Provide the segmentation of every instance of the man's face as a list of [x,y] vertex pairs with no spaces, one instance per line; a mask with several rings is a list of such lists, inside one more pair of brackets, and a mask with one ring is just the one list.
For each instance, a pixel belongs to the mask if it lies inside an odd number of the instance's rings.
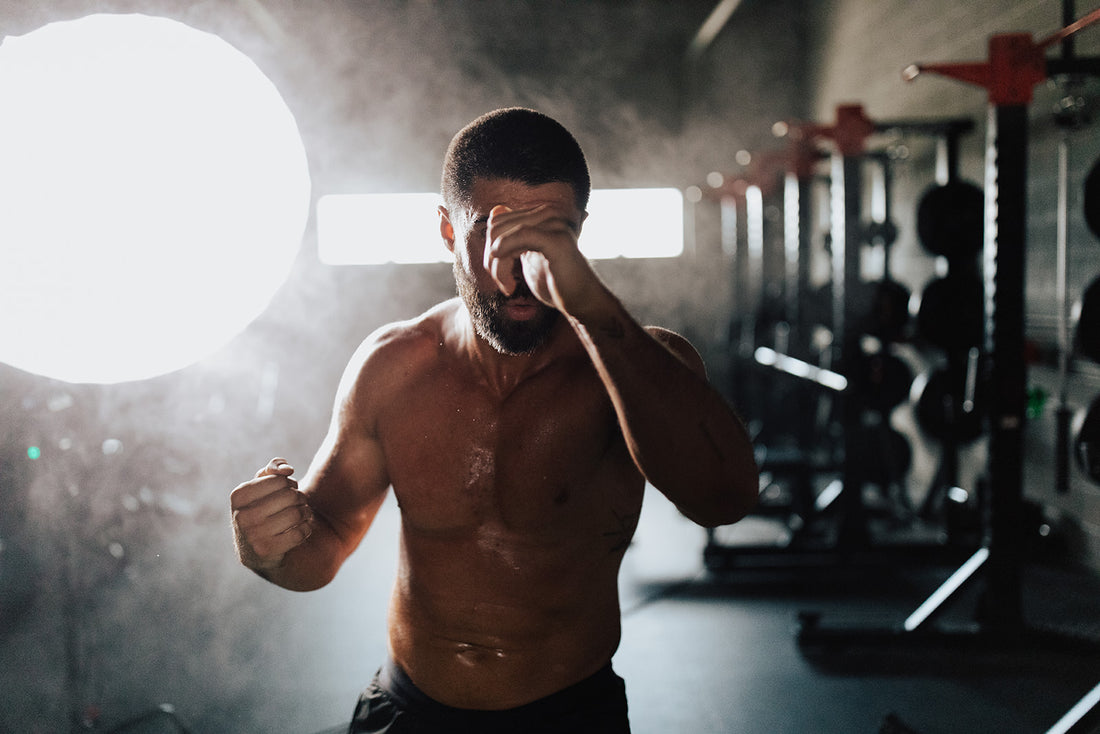
[[510,180],[491,179],[475,181],[469,209],[452,214],[441,209],[443,234],[454,254],[454,272],[458,293],[469,311],[476,332],[499,352],[511,355],[530,354],[545,342],[561,316],[558,311],[535,298],[524,279],[517,259],[515,272],[517,284],[516,290],[509,297],[503,294],[484,267],[484,260],[489,212],[494,206],[501,204],[517,210],[544,204],[561,209],[562,216],[576,223],[578,232],[583,215],[577,210],[572,186],[560,182],[531,186]]

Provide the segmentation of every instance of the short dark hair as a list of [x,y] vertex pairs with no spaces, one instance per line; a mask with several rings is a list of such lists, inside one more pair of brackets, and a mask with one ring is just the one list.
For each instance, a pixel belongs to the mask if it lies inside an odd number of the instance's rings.
[[583,152],[573,135],[562,125],[548,116],[532,109],[513,107],[492,111],[474,120],[456,134],[450,144],[444,159],[441,190],[445,206],[451,209],[469,204],[473,183],[477,179],[506,179],[534,185],[556,182],[568,183],[574,190],[578,209],[586,210],[591,186],[587,164]]

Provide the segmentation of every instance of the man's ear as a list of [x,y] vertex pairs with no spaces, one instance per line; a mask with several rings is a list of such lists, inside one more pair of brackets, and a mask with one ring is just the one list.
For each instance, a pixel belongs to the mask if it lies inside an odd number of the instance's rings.
[[440,234],[448,250],[453,254],[455,250],[455,231],[448,211],[444,206],[440,205],[437,209],[440,221]]

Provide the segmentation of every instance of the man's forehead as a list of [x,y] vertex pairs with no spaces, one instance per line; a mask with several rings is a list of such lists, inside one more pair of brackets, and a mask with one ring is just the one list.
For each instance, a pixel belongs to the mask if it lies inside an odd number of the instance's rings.
[[470,192],[469,211],[475,221],[487,218],[489,211],[499,203],[515,209],[532,207],[545,204],[561,209],[563,214],[576,216],[581,213],[577,210],[575,191],[570,184],[563,182],[554,182],[532,185],[514,179],[475,179]]

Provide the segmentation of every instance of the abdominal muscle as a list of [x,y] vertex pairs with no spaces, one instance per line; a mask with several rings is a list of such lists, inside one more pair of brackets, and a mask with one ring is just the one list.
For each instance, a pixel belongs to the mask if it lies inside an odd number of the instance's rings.
[[422,691],[441,703],[458,708],[496,710],[520,706],[556,692],[590,676],[609,662],[620,640],[620,622],[616,577],[622,553],[607,554],[607,549],[586,548],[574,539],[536,542],[484,527],[445,537],[422,534],[406,525],[403,529],[401,560],[390,608],[390,648],[392,656]]

